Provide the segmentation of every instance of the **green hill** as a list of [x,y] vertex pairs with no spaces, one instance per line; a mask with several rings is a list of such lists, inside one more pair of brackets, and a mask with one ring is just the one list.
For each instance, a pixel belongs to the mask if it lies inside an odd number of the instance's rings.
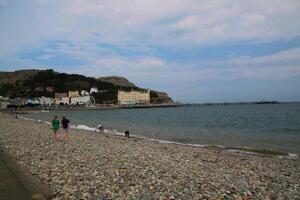
[[[96,79],[94,78],[76,74],[69,74],[56,72],[51,69],[48,70],[23,70],[12,72],[0,72],[0,96],[6,96],[12,98],[19,97],[24,98],[28,98],[44,96],[49,97],[54,97],[55,92],[67,92],[70,90],[90,90],[91,87],[97,87],[101,92],[92,95],[95,97],[97,103],[117,103],[117,90],[145,90],[137,87],[126,79],[122,77],[105,77]],[[172,102],[172,99],[165,95],[161,96],[161,92],[151,91],[150,96],[154,103],[165,103]]]

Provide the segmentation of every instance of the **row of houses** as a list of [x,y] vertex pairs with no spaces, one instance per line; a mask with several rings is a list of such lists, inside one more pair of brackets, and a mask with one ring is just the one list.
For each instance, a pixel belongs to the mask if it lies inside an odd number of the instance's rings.
[[42,106],[63,105],[89,105],[95,103],[95,101],[93,101],[93,97],[91,97],[89,92],[82,90],[80,95],[78,91],[69,91],[66,93],[55,93],[55,97],[53,98],[47,97],[41,96],[43,97],[38,97],[27,99],[17,98],[11,99],[7,97],[1,97],[0,95],[0,108],[3,109],[10,107],[9,105],[13,105],[17,107],[21,107],[25,105],[30,106],[36,106],[40,105]]
[[[88,91],[84,90],[80,91],[82,92],[76,91],[68,91],[68,93],[55,93],[55,104],[58,105],[87,105],[93,103],[92,100],[93,98],[89,95],[91,94],[99,91],[94,89],[94,90],[95,91],[89,93]],[[92,91],[92,89],[90,90]]]
[[[137,91],[133,90],[129,91],[123,91],[119,90],[118,93],[118,104],[121,105],[126,105],[145,104],[149,104],[150,102],[150,90],[144,91]],[[71,105],[78,105],[87,104],[91,102],[91,98],[92,98],[87,92],[87,91],[82,90],[80,95],[78,91],[70,91],[67,93],[55,93],[55,104],[60,105],[58,104]],[[93,92],[100,92],[97,90],[93,90]]]
[[[8,105],[15,105],[18,107],[25,105],[33,105],[31,106],[39,105],[43,106],[62,105],[91,105],[95,104],[95,100],[90,94],[95,92],[96,93],[100,92],[96,88],[92,88],[89,92],[85,90],[80,91],[70,91],[62,93],[55,93],[54,98],[47,97],[43,97],[45,96],[28,99],[23,99],[19,98],[11,99],[0,96],[0,109],[4,109],[8,107]],[[146,104],[150,104],[150,90],[144,91],[137,91],[133,90],[129,91],[124,91],[118,90],[118,104],[122,106],[125,105]]]

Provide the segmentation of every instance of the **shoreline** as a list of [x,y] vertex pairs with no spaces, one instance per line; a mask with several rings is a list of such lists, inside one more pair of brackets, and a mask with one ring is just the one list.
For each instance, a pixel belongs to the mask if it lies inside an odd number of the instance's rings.
[[66,143],[60,139],[56,141],[52,139],[52,131],[47,124],[15,118],[6,114],[0,113],[0,146],[9,152],[18,162],[41,180],[43,184],[50,186],[57,199],[102,199],[128,199],[132,198],[157,199],[163,198],[170,199],[225,199],[240,199],[244,198],[263,199],[268,197],[294,199],[299,196],[300,164],[299,160],[289,159],[281,159],[276,156],[262,156],[255,154],[246,154],[232,151],[208,148],[197,148],[172,144],[166,144],[135,138],[126,139],[112,134],[101,134],[75,129],[70,130],[70,141]]
[[[221,145],[207,144],[182,143],[180,142],[168,140],[153,138],[135,134],[130,136],[133,138],[164,144],[172,144],[180,146],[185,146],[189,147],[202,148],[220,150],[225,150],[229,151],[242,153],[247,154],[256,154],[262,156],[277,156],[278,158],[293,159],[299,159],[299,155],[297,153],[287,152],[280,151],[271,149],[259,149],[251,147],[246,146],[236,147],[225,146]],[[71,129],[75,129],[87,131],[92,132],[97,132],[95,128],[90,127],[84,124],[75,124],[70,127]],[[119,132],[115,129],[104,129],[106,130],[102,133],[98,133],[101,134],[112,134],[120,136],[124,136],[124,133]],[[39,119],[29,118],[21,116],[18,116],[22,119],[46,124],[50,125],[52,124],[48,121],[44,121]]]
[[0,110],[0,112],[7,113],[12,113],[17,114],[19,113],[24,114],[40,112],[59,111],[74,111],[93,110],[107,110],[126,109],[140,109],[145,108],[143,109],[158,108],[164,108],[181,107],[186,106],[183,104],[151,104],[147,105],[142,105],[122,106],[103,106],[87,107],[81,106],[83,107],[69,106],[40,106],[33,108],[35,107],[28,107],[20,108],[16,110],[12,110],[8,108],[6,109]]
[[121,106],[106,106],[84,107],[80,107],[72,106],[68,107],[60,106],[39,106],[35,108],[27,107],[16,109],[18,110],[4,109],[0,110],[0,112],[6,113],[23,114],[54,111],[73,111],[94,110],[106,110],[127,109],[141,109],[162,108],[187,107],[192,107],[213,106],[230,106],[251,105],[272,105],[289,104],[300,103],[296,101],[290,102],[286,101],[288,102],[282,101],[284,102],[279,102],[275,101],[275,103],[271,101],[264,102],[259,101],[255,102],[234,102],[212,103],[185,103],[163,104],[155,104],[143,105]]

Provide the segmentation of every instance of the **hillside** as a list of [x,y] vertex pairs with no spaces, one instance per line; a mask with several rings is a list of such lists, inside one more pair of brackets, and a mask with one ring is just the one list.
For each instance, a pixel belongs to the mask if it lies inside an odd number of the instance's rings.
[[30,69],[32,70],[20,70],[13,72],[0,72],[0,86],[4,84],[14,84],[19,81],[23,81],[37,74],[41,70]]
[[122,77],[116,76],[108,76],[106,77],[101,77],[97,79],[104,82],[106,82],[111,83],[115,85],[126,87],[136,87],[135,84],[132,83],[128,81],[128,79]]
[[[92,87],[96,87],[103,92],[93,95],[97,103],[117,103],[117,94],[118,90],[144,90],[143,88],[139,88],[125,78],[113,76],[100,78],[96,79],[91,77],[87,77],[82,75],[61,73],[50,70],[21,70],[13,72],[0,72],[0,96],[6,96],[12,98],[19,97],[24,98],[28,98],[44,96],[49,97],[54,97],[55,92],[67,92],[70,90],[88,90]],[[150,94],[151,102],[154,103],[169,103],[173,101],[167,94],[151,90]]]

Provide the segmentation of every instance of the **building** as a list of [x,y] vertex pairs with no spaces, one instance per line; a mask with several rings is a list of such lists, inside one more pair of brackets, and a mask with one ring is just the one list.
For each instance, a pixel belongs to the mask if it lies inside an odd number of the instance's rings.
[[68,95],[69,98],[78,97],[80,96],[78,91],[70,91],[69,90]]
[[85,105],[90,103],[91,101],[91,100],[90,96],[81,96],[79,97],[75,97],[71,98],[71,100],[70,104],[73,105]]
[[41,97],[40,99],[39,97],[40,104],[44,106],[52,106],[50,105],[54,104],[54,100],[51,98],[45,97]]
[[118,94],[118,103],[121,105],[129,105],[142,104],[146,104],[150,103],[150,90],[144,91],[120,91],[119,89]]
[[68,94],[66,93],[55,93],[55,99],[60,99],[68,97]]
[[6,101],[0,101],[0,109],[7,109],[7,106],[11,104],[10,103]]
[[61,104],[65,105],[69,105],[70,101],[70,100],[67,93],[55,93],[55,104],[57,105],[61,105]]
[[94,93],[98,93],[99,92],[98,89],[99,88],[93,87],[90,89],[90,94]]
[[6,97],[0,96],[0,101],[9,101],[9,97]]
[[86,90],[82,90],[81,92],[81,96],[88,96],[89,94],[90,93]]
[[65,97],[60,99],[55,99],[55,104],[58,105],[69,105],[70,104],[70,100],[69,97]]
[[19,107],[23,107],[26,103],[26,100],[24,99],[22,99],[18,97],[17,98],[11,99],[9,99],[9,105],[15,107],[15,108]]
[[28,104],[35,105],[39,105],[40,103],[39,99],[37,98],[33,98],[31,99],[27,99],[26,101],[26,105],[30,105]]
[[10,106],[9,98],[8,97],[4,97],[0,96],[0,109],[6,109],[9,104]]

